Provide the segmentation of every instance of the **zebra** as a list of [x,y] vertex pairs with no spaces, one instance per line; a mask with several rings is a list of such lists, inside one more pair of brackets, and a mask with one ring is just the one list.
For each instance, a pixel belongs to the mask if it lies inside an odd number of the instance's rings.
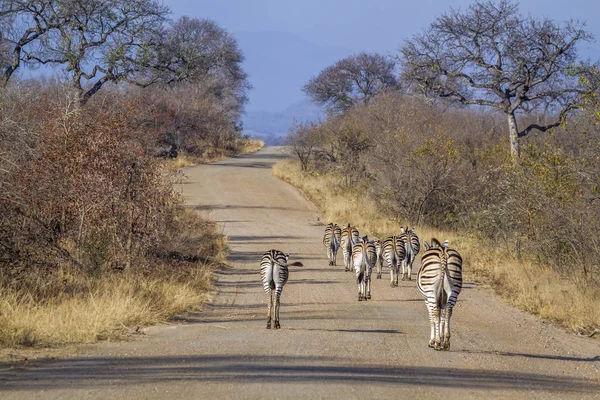
[[[274,329],[280,329],[279,317],[280,299],[283,288],[288,279],[288,263],[289,255],[278,250],[268,250],[262,257],[260,263],[260,271],[264,289],[268,296],[269,300],[267,318],[267,329],[271,329],[272,311],[274,305]],[[292,266],[304,266],[299,261],[292,264]],[[275,298],[273,298],[273,289],[275,292]]]
[[326,248],[327,256],[329,261],[329,265],[332,266],[336,265],[337,252],[338,252],[340,245],[341,230],[339,226],[333,223],[330,223],[326,226],[325,233],[323,240],[323,243]]
[[376,263],[377,257],[375,246],[373,242],[369,242],[368,237],[364,236],[358,243],[354,244],[352,254],[352,262],[357,279],[358,289],[358,301],[371,299],[370,286],[370,278],[373,267]]
[[407,228],[405,229],[401,227],[401,233],[400,238],[404,241],[405,245],[406,252],[406,256],[402,263],[402,276],[401,280],[412,280],[412,269],[414,261],[420,250],[420,245],[418,236],[414,232],[414,228],[410,229]]
[[352,271],[352,248],[354,244],[359,242],[359,233],[357,228],[353,227],[348,223],[341,231],[340,241],[344,260],[345,271]]
[[431,333],[430,334],[429,346],[437,350],[450,350],[450,322],[452,311],[462,287],[462,258],[456,250],[448,248],[448,240],[441,244],[434,238],[431,242],[431,246],[426,242],[424,242],[425,251],[422,257],[420,269],[417,276],[418,289],[425,298],[429,316]]
[[406,251],[404,243],[400,236],[390,236],[382,242],[382,246],[381,255],[382,259],[390,269],[390,287],[398,287],[398,277],[400,266],[406,256]]
[[376,275],[376,279],[381,279],[382,277],[382,268],[383,264],[382,251],[382,243],[384,243],[380,240],[378,239],[374,241],[375,248],[376,250],[377,260],[375,265],[377,274]]

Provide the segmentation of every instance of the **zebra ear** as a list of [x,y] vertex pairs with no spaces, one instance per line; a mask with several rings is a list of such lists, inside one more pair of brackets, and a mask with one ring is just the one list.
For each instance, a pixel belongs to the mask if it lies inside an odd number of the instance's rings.
[[431,247],[427,242],[425,239],[423,242],[425,250],[429,250]]
[[431,248],[440,247],[441,247],[441,244],[438,239],[432,238],[431,243]]
[[403,233],[405,233],[405,231],[404,227],[401,226],[400,228],[400,232]]

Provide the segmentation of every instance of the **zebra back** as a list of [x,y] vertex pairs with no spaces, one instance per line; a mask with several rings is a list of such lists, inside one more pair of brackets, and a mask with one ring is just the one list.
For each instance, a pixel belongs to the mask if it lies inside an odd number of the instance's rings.
[[406,256],[406,250],[404,242],[400,236],[391,236],[382,241],[382,251],[381,255],[383,260],[384,260],[388,263],[388,267],[393,267],[393,264],[402,261]]
[[341,245],[343,249],[349,249],[351,253],[352,245],[353,241],[352,240],[352,228],[349,223],[348,225],[341,230],[341,240],[340,238]]
[[404,232],[399,236],[405,245],[406,251],[406,257],[410,259],[409,261],[411,261],[417,256],[420,251],[420,244],[418,236],[414,232],[414,228],[405,230],[402,228],[400,230]]
[[334,236],[335,236],[338,243],[341,243],[341,236],[342,230],[336,223],[334,226]]
[[264,289],[266,293],[278,287],[279,293],[287,281],[289,273],[287,263],[289,256],[290,255],[274,249],[266,252],[262,257],[260,263],[260,271]]
[[339,242],[335,234],[335,228],[338,226],[333,223],[330,223],[326,226],[325,231],[324,237],[323,239],[323,243],[325,247],[332,247],[336,248],[339,246]]
[[[363,238],[359,239],[358,243],[354,244],[352,248],[352,257],[355,270],[358,266],[360,268],[360,272],[365,273],[369,276],[371,271],[377,260],[377,251],[374,243],[369,241],[368,240],[367,235]],[[360,260],[360,267],[358,264]]]
[[[421,261],[422,264],[417,276],[418,288],[421,293],[425,298],[427,302],[440,308],[445,305],[445,297],[447,300],[447,304],[452,307],[455,305],[458,296],[462,289],[462,258],[456,250],[448,248],[446,245],[440,245],[436,239],[432,239],[432,247],[425,242],[426,251],[423,254]],[[443,293],[448,286],[451,291],[444,296]]]

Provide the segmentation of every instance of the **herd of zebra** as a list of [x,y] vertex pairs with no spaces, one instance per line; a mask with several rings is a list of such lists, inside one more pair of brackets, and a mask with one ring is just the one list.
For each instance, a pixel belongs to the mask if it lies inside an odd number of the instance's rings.
[[[400,228],[401,233],[382,240],[371,240],[366,236],[361,237],[357,228],[349,224],[343,228],[332,222],[326,226],[323,240],[330,266],[336,266],[337,252],[342,249],[345,271],[355,272],[358,288],[358,301],[365,301],[371,299],[371,270],[376,269],[377,279],[381,279],[383,266],[390,269],[390,285],[397,288],[400,272],[403,280],[412,280],[412,270],[414,261],[420,250],[420,241],[413,228]],[[417,275],[417,285],[420,293],[424,296],[428,311],[431,331],[428,345],[436,350],[450,350],[450,322],[452,311],[462,287],[462,258],[457,251],[448,247],[448,241],[441,243],[433,237],[431,243],[423,242],[425,249],[421,259],[421,266]],[[273,320],[275,329],[280,329],[279,317],[280,299],[283,288],[288,279],[288,263],[289,255],[278,250],[270,250],[263,255],[260,263],[263,286],[269,298],[267,321],[267,329],[270,329]],[[289,265],[302,266],[297,262]]]

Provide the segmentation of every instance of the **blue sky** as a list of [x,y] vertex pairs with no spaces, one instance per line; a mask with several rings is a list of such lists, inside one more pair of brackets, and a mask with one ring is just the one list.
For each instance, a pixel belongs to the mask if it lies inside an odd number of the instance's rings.
[[[466,8],[473,1],[459,0],[448,2],[425,0],[416,1],[384,0],[305,0],[301,1],[273,0],[203,0],[199,1],[165,0],[165,4],[171,7],[175,17],[183,15],[213,19],[237,38],[248,61],[245,69],[250,75],[250,80],[254,87],[250,94],[249,109],[261,109],[271,111],[281,110],[303,98],[301,87],[310,77],[319,73],[321,69],[350,54],[365,51],[394,55],[402,42],[425,28],[439,15],[450,8]],[[557,21],[576,19],[586,21],[588,30],[600,41],[600,4],[589,0],[554,1],[526,0],[519,2],[521,12],[538,17],[548,17]],[[580,54],[593,59],[600,59],[600,44],[596,42],[580,48]],[[317,51],[311,50],[314,45]]]

